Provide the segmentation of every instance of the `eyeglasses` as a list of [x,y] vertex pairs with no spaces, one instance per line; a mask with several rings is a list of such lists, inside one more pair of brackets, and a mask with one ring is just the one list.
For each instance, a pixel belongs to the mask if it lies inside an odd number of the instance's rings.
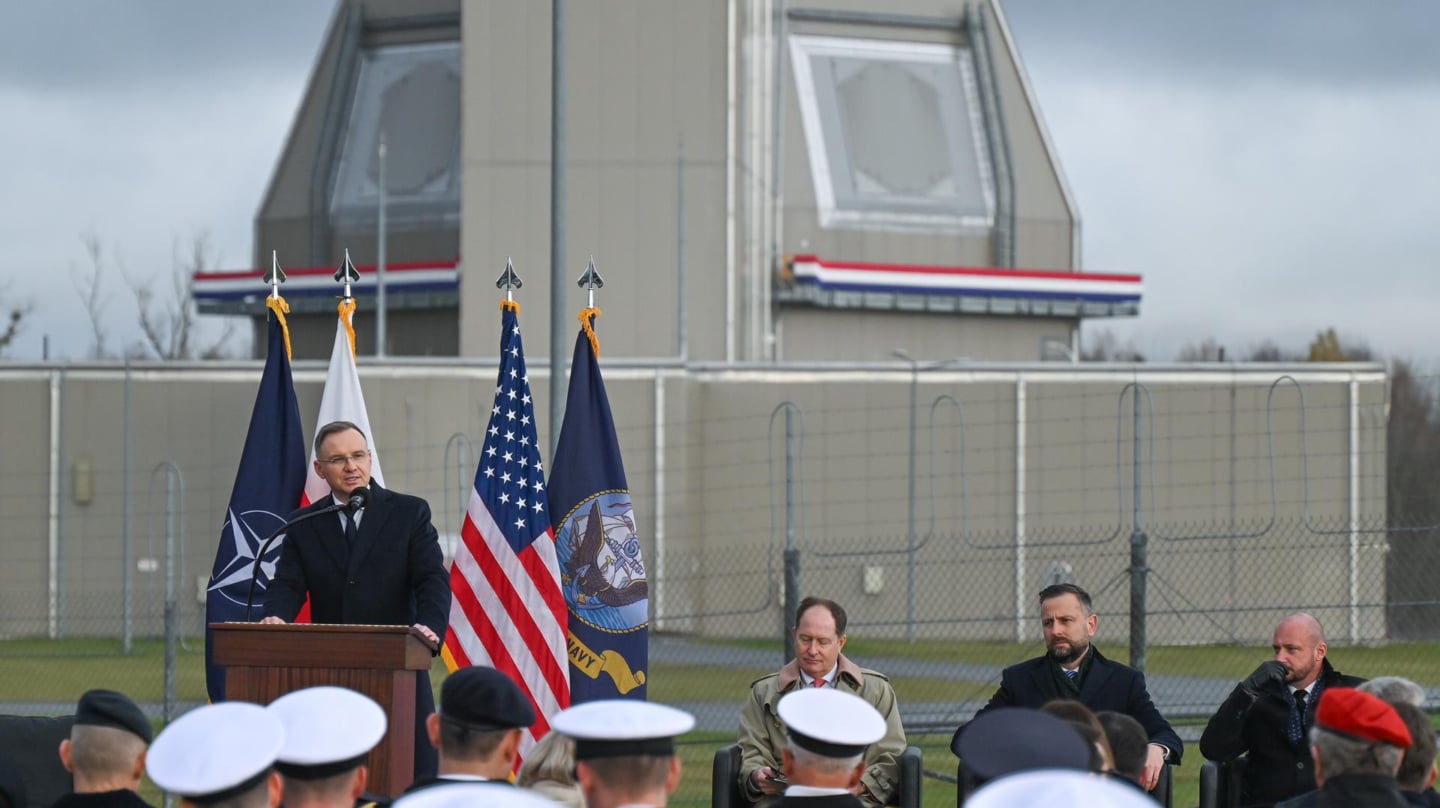
[[351,463],[359,465],[369,460],[370,454],[368,450],[353,453],[349,455],[339,455],[323,459],[321,462],[332,467],[339,468]]

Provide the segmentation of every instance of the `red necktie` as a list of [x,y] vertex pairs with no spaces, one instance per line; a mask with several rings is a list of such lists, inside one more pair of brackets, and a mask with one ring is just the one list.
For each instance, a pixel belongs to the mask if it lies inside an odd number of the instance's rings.
[[824,678],[815,678],[812,682],[811,686],[818,688],[825,687],[827,683]]

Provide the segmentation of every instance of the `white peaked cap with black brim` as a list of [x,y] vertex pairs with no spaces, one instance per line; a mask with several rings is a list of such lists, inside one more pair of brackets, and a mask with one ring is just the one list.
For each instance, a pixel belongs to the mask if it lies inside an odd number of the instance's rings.
[[404,795],[391,804],[391,808],[476,808],[481,805],[485,808],[559,808],[560,804],[525,788],[518,788],[508,783],[466,782],[426,787]]
[[333,686],[318,686],[291,692],[272,702],[266,709],[275,715],[284,725],[285,741],[277,757],[276,767],[284,776],[299,779],[321,779],[355,769],[386,734],[387,722],[385,712],[375,701],[350,689]]
[[1038,769],[999,778],[977,790],[965,803],[966,808],[1011,808],[1015,806],[1046,805],[1071,805],[1089,808],[1155,808],[1156,803],[1150,796],[1133,786],[1089,773],[1068,769]]
[[787,728],[790,737],[799,747],[824,757],[840,759],[851,758],[864,753],[865,749],[885,736],[886,724],[884,717],[870,704],[856,695],[832,688],[805,688],[782,696],[777,707],[778,716]]
[[668,756],[675,754],[674,738],[692,729],[696,722],[694,716],[682,710],[662,704],[632,700],[617,699],[586,702],[555,714],[550,721],[551,729],[576,740],[576,760],[641,755]]
[[169,724],[157,737],[148,752],[146,767],[151,780],[163,790],[201,805],[224,801],[245,792],[258,785],[271,771],[285,740],[285,730],[279,719],[265,708],[247,702],[225,702],[198,707]]

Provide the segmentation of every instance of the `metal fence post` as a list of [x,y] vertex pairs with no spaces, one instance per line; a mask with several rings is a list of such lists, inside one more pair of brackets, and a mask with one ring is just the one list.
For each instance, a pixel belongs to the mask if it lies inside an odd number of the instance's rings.
[[130,359],[126,357],[125,364],[123,407],[123,494],[122,541],[122,644],[123,652],[128,655],[132,652],[133,632],[133,568],[132,517],[133,483],[132,478],[132,453],[133,439],[132,406],[133,382]]
[[1137,381],[1130,386],[1133,404],[1133,516],[1131,541],[1130,592],[1130,648],[1131,666],[1144,674],[1146,667],[1146,634],[1148,539],[1142,527],[1142,476],[1141,443],[1142,432],[1140,394],[1140,386]]
[[784,639],[785,663],[797,656],[794,635],[788,620],[798,610],[800,581],[800,563],[799,552],[795,545],[795,491],[794,410],[793,405],[786,408],[785,419],[786,423],[785,444],[786,472],[786,547],[784,553],[784,604],[782,610],[782,632]]
[[177,556],[181,551],[178,500],[183,494],[183,477],[178,466],[170,461],[163,461],[152,470],[152,490],[155,475],[163,472],[166,477],[166,492],[165,589],[163,615],[164,645],[164,687],[162,717],[166,725],[174,719],[177,700],[177,657],[178,633],[177,600],[176,591]]

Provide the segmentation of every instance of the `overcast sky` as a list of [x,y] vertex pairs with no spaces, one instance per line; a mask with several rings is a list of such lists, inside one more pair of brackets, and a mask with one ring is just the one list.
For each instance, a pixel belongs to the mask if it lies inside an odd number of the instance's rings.
[[[1440,249],[1440,4],[1422,0],[1358,4],[1352,0],[1212,0],[1201,4],[1144,0],[1003,0],[1011,26],[1083,220],[1084,267],[1145,275],[1141,317],[1091,323],[1086,335],[1108,328],[1152,359],[1172,359],[1184,345],[1213,337],[1237,354],[1267,338],[1298,352],[1327,325],[1387,356],[1411,357],[1435,368]],[[33,317],[9,356],[38,359],[45,334],[53,357],[85,355],[90,331],[71,277],[89,267],[81,236],[93,232],[104,245],[106,261],[141,279],[173,270],[175,246],[208,233],[219,268],[245,268],[251,263],[253,221],[333,9],[331,0],[145,0],[48,0],[8,4],[0,31],[0,236],[5,299],[33,302]],[[137,339],[134,302],[119,275],[109,275],[104,316],[115,349]]]

